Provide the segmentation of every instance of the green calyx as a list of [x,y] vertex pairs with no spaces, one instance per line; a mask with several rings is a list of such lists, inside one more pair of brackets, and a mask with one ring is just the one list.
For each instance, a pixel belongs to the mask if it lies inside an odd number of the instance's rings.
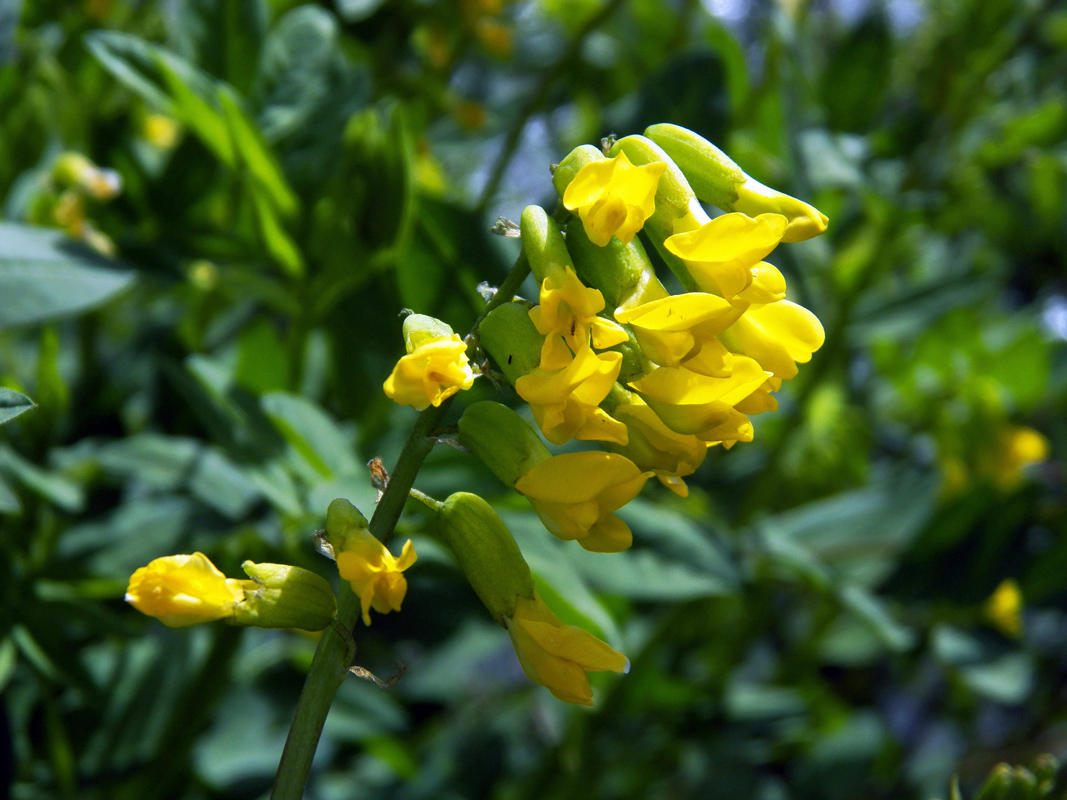
[[682,172],[698,198],[724,210],[731,210],[738,199],[738,189],[748,177],[733,160],[712,143],[690,130],[670,123],[661,123],[646,128],[645,136],[661,148],[674,162]]
[[506,619],[514,615],[519,598],[532,599],[534,592],[534,584],[530,569],[508,529],[493,508],[480,496],[460,491],[447,498],[437,513],[436,522],[438,534],[454,553],[461,568],[475,592],[497,622],[503,626]]
[[530,318],[528,308],[520,303],[504,303],[488,314],[479,327],[480,343],[512,384],[519,378],[538,368],[544,337],[537,330]]
[[639,239],[635,237],[628,245],[614,237],[603,248],[589,240],[582,223],[578,218],[572,216],[567,225],[567,245],[572,257],[576,273],[582,282],[601,291],[605,299],[606,309],[609,313],[620,307],[628,308],[668,296],[668,292],[656,276],[654,268]]
[[344,551],[349,537],[357,531],[368,529],[368,521],[354,505],[346,499],[339,498],[332,500],[327,510],[326,525],[326,537],[333,549],[338,552]]
[[562,270],[568,266],[573,266],[567,245],[555,221],[550,218],[545,210],[538,206],[532,205],[525,208],[520,219],[520,228],[523,249],[528,259],[531,269],[539,285],[551,274]]
[[450,338],[454,333],[453,329],[442,321],[430,316],[418,314],[411,314],[405,318],[403,325],[403,333],[407,352],[411,353],[421,345],[428,342]]
[[458,424],[460,443],[476,455],[506,485],[510,488],[535,465],[550,457],[550,453],[535,430],[511,409],[499,403],[488,401],[481,401],[473,404],[466,409]]
[[231,624],[268,628],[295,628],[312,631],[322,630],[330,624],[336,613],[336,600],[329,583],[322,577],[308,570],[288,565],[265,563],[261,564],[245,561],[241,567],[252,580],[254,588],[246,586],[244,599],[236,604]]

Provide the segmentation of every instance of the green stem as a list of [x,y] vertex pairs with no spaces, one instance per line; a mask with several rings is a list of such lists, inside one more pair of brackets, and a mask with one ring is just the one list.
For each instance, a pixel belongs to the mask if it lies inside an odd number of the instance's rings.
[[[346,657],[352,646],[334,625],[323,631],[298,703],[282,755],[270,800],[301,800],[319,738],[335,693],[348,675]],[[381,499],[369,523],[369,530],[381,541],[387,540],[395,528],[422,464],[436,442],[431,433],[438,428],[451,403],[450,398],[438,407],[429,407],[419,416],[407,439]],[[489,311],[512,298],[529,273],[529,265],[524,255],[520,255],[504,282],[478,318],[470,333],[475,334],[478,326]],[[343,580],[339,591],[336,621],[343,630],[352,630],[361,611],[359,599]]]

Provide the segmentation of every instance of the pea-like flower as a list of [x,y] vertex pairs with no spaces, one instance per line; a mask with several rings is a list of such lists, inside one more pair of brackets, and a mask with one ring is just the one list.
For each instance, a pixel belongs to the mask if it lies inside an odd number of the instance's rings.
[[694,473],[705,459],[709,443],[701,440],[695,436],[676,433],[666,426],[649,406],[638,395],[629,395],[628,402],[620,404],[612,410],[613,416],[627,426],[629,442],[626,446],[610,445],[611,450],[631,459],[639,469],[652,471],[663,485],[683,498],[688,496],[688,488],[683,478]]
[[580,169],[564,192],[563,203],[568,210],[577,212],[591,241],[602,247],[608,244],[613,235],[628,244],[655,210],[655,195],[659,180],[667,166],[663,163],[651,163],[635,167],[621,151],[615,158],[592,161]]
[[403,322],[407,354],[400,359],[384,383],[385,394],[400,405],[409,405],[421,411],[431,405],[436,407],[460,390],[470,389],[475,379],[466,354],[467,344],[445,324],[428,316],[412,314]]
[[343,537],[342,550],[335,550],[338,571],[341,577],[349,582],[353,591],[360,599],[364,624],[371,625],[370,613],[371,608],[382,614],[401,610],[401,605],[407,590],[407,583],[403,573],[415,562],[417,557],[411,539],[406,542],[399,557],[394,557],[386,547],[365,528],[349,527]]
[[680,366],[739,318],[743,310],[718,295],[697,292],[662,298],[630,308],[616,308],[615,317],[619,322],[630,324],[643,351],[653,363],[663,366],[674,367]]
[[629,659],[606,643],[579,627],[563,624],[535,592],[531,600],[524,597],[518,599],[514,614],[506,619],[505,623],[523,670],[530,680],[549,689],[554,696],[561,701],[593,706],[592,693],[587,676],[587,672],[608,671],[626,674],[629,670]]
[[769,375],[755,360],[742,356],[734,356],[732,374],[725,378],[713,378],[682,368],[661,367],[631,385],[657,414],[666,426],[677,433],[694,435],[706,442],[737,441],[752,441],[752,428],[746,417],[734,407],[765,383]]
[[563,540],[577,540],[584,549],[595,552],[621,552],[632,545],[632,533],[626,524],[613,513],[635,497],[653,473],[643,472],[629,459],[616,453],[583,452],[558,455],[540,462],[527,471],[514,485],[517,490],[527,496],[541,520],[552,534]]
[[718,293],[729,299],[744,291],[753,281],[752,269],[781,242],[787,226],[786,218],[778,214],[762,214],[754,218],[738,213],[729,213],[711,220],[693,230],[671,236],[663,242],[666,249],[683,260],[691,276],[703,291]]
[[822,346],[825,338],[824,329],[816,316],[804,307],[786,300],[750,306],[743,315],[727,330],[721,334],[721,339],[728,348],[758,361],[761,366],[776,377],[786,381],[798,375],[797,363],[807,363],[814,352]]
[[546,337],[542,348],[540,368],[546,370],[563,369],[570,363],[573,354],[591,343],[595,349],[604,349],[626,342],[629,337],[620,325],[597,315],[606,308],[603,296],[599,290],[585,287],[570,266],[550,270],[541,285],[539,305],[530,310],[530,317],[538,332]]
[[566,368],[554,371],[536,370],[517,379],[514,384],[516,391],[531,407],[532,412],[544,436],[553,444],[561,445],[573,438],[584,440],[609,441],[626,444],[626,428],[598,407],[613,387],[622,365],[622,355],[616,352],[595,354],[587,344],[579,350]]
[[191,555],[175,555],[158,558],[133,573],[124,599],[144,614],[158,618],[169,627],[183,627],[231,617],[237,604],[244,599],[246,588],[255,589],[255,581],[227,578],[204,554],[197,552]]

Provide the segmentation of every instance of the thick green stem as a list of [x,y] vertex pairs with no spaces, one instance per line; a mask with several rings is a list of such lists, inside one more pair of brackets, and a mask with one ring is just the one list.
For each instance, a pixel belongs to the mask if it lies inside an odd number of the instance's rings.
[[[323,632],[298,703],[282,755],[271,796],[272,800],[298,800],[302,797],[320,735],[335,694],[348,675],[350,642],[332,625]],[[451,398],[438,407],[429,407],[419,416],[406,442],[386,488],[369,523],[369,530],[380,540],[385,541],[393,533],[420,468],[436,441],[431,435],[439,426],[451,402]],[[514,264],[508,276],[472,328],[472,335],[487,312],[513,297],[529,272],[528,262],[523,254]],[[338,597],[337,623],[345,630],[352,630],[360,613],[360,602],[347,583],[342,581]]]

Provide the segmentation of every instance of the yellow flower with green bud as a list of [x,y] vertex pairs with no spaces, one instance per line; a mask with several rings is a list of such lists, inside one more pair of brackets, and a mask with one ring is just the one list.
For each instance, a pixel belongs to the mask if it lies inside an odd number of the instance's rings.
[[563,624],[536,593],[530,569],[505,524],[485,500],[471,493],[456,492],[438,506],[436,517],[437,532],[453,552],[472,587],[495,620],[508,630],[523,670],[534,683],[548,688],[555,697],[566,702],[592,705],[592,693],[586,673],[592,671],[628,672],[629,663],[625,656],[581,628]]
[[144,614],[158,618],[168,627],[182,627],[219,620],[238,625],[271,628],[299,628],[309,630],[321,630],[331,623],[336,611],[334,595],[327,582],[315,573],[290,565],[244,562],[242,567],[251,580],[228,579],[204,554],[197,552],[190,555],[176,555],[159,558],[140,568],[131,577],[125,600]]
[[334,499],[328,508],[326,534],[332,548],[340,576],[349,583],[360,601],[364,625],[371,625],[370,609],[383,614],[400,610],[407,591],[407,581],[403,574],[417,559],[411,539],[406,542],[399,557],[395,557],[369,530],[365,517],[346,499]]
[[644,223],[654,213],[657,184],[666,167],[661,164],[633,165],[624,153],[612,158],[589,162],[576,174],[563,195],[563,204],[570,211],[577,212],[591,241],[601,246],[606,245],[614,235],[626,244],[640,231]]
[[407,354],[400,359],[384,384],[385,394],[400,405],[409,405],[420,411],[432,405],[436,407],[460,390],[470,389],[475,379],[466,354],[467,345],[447,324],[426,315],[412,314],[405,319],[403,328]]

